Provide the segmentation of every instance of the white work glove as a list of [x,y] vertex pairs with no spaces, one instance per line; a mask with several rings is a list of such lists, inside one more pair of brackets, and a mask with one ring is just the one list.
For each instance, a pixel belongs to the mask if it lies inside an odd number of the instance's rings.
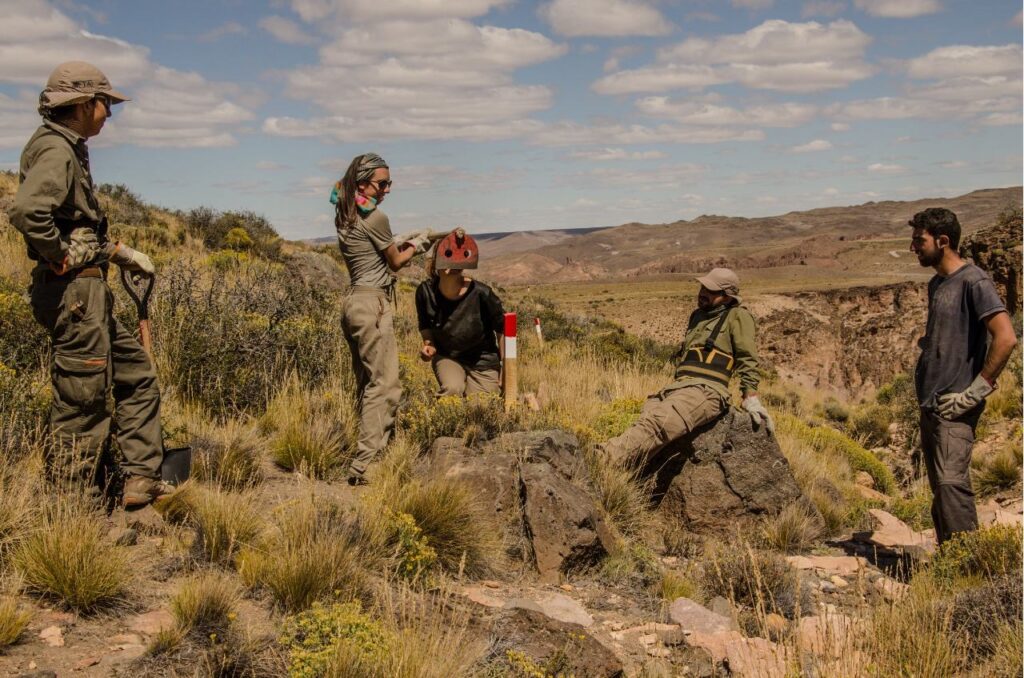
[[938,396],[938,412],[941,417],[948,420],[955,420],[978,405],[995,390],[980,373],[965,391],[945,394]]
[[118,242],[110,245],[109,261],[127,270],[144,274],[148,276],[155,276],[155,267],[149,256],[143,253]]
[[399,247],[407,243],[416,246],[420,238],[426,238],[430,233],[429,229],[418,229],[401,234],[395,235],[392,240],[392,243]]
[[63,264],[64,271],[69,271],[80,267],[93,261],[100,250],[99,242],[95,232],[92,228],[80,227],[72,231],[69,238],[69,244]]
[[761,424],[765,425],[770,433],[774,434],[774,423],[771,417],[757,396],[752,396],[745,398],[742,402],[742,408],[751,415],[752,422],[755,429],[759,428]]

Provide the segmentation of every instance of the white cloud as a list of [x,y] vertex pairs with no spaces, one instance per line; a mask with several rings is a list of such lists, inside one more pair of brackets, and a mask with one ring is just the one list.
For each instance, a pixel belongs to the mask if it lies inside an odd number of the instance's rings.
[[1022,49],[1020,45],[1011,44],[1002,46],[972,46],[960,45],[938,48],[923,56],[910,60],[907,64],[907,72],[911,77],[919,79],[934,79],[966,76],[1019,75],[1021,71]]
[[425,21],[397,21],[371,26],[359,25],[346,28],[320,49],[320,63],[283,73],[288,96],[317,105],[324,114],[307,120],[292,118],[268,118],[262,127],[266,133],[287,136],[324,136],[341,141],[417,138],[474,140],[508,138],[521,135],[540,125],[528,116],[551,106],[552,91],[544,85],[517,85],[512,78],[513,70],[562,56],[567,49],[532,31],[476,25],[461,19]]
[[845,10],[845,2],[838,0],[809,0],[803,4],[801,11],[801,17],[804,18],[819,16],[831,18],[837,16]]
[[839,88],[870,76],[874,71],[862,58],[871,38],[850,21],[840,20],[824,25],[816,22],[796,23],[770,19],[742,34],[725,35],[712,39],[692,38],[658,51],[657,64],[612,73],[594,83],[593,88],[597,93],[612,94],[667,91],[684,88],[697,88],[729,82],[737,82],[751,88],[799,92],[808,92]]
[[660,12],[649,4],[638,0],[554,0],[538,9],[539,14],[559,34],[570,37],[591,36],[611,37],[618,36],[657,36],[669,33],[674,27]]
[[307,32],[295,22],[287,18],[275,15],[266,17],[260,20],[258,25],[273,36],[277,41],[287,44],[311,44],[317,42],[316,38]]
[[[230,84],[212,82],[195,73],[184,72],[162,66],[152,61],[146,48],[116,38],[89,33],[69,17],[42,0],[18,0],[6,3],[4,20],[0,24],[0,61],[5,67],[0,73],[0,82],[41,89],[53,67],[71,57],[92,63],[104,71],[115,87],[127,93],[134,100],[115,108],[114,116],[100,138],[100,143],[132,143],[145,146],[202,147],[221,146],[235,143],[234,131],[239,124],[252,119],[253,115],[242,101],[250,97],[240,88]],[[19,134],[23,143],[38,122],[36,117],[29,126],[22,117],[0,116],[0,139]],[[27,109],[34,112],[34,104]]]
[[373,3],[362,0],[292,0],[292,7],[307,23],[326,22],[332,16],[367,23],[398,19],[413,20],[426,20],[444,18],[470,18],[482,16],[494,9],[510,4],[512,0],[393,0],[381,3]]
[[788,103],[756,105],[742,110],[714,103],[705,103],[688,100],[674,101],[663,96],[643,98],[636,102],[636,106],[639,111],[649,116],[670,119],[681,124],[700,125],[741,125],[767,127],[791,127],[807,123],[815,117],[818,109],[814,105],[798,103]]
[[247,33],[247,29],[239,23],[235,21],[229,21],[222,25],[208,31],[199,36],[198,40],[202,42],[213,42],[223,37],[230,35],[242,35]]
[[626,170],[616,167],[599,167],[567,177],[567,183],[572,185],[593,186],[633,186],[645,190],[662,190],[689,187],[704,174],[706,167],[691,163],[657,166],[634,170]]
[[874,16],[889,18],[913,18],[941,11],[942,7],[938,0],[854,0],[854,4],[860,9]]
[[907,168],[899,164],[873,163],[866,168],[871,172],[883,174],[898,174],[906,172]]
[[611,123],[587,124],[570,121],[563,121],[542,126],[531,131],[528,141],[536,145],[553,146],[573,146],[619,144],[625,145],[638,144],[703,144],[736,141],[762,141],[765,134],[760,130],[741,130],[722,127],[692,127],[668,125],[649,126],[634,124]]
[[570,158],[577,159],[596,161],[637,160],[651,160],[662,159],[668,156],[666,153],[659,151],[637,151],[631,152],[621,148],[604,148],[595,150],[581,151],[576,151],[570,154]]
[[806,143],[791,147],[790,151],[794,153],[804,153],[825,151],[833,148],[833,145],[829,141],[821,139],[816,139]]

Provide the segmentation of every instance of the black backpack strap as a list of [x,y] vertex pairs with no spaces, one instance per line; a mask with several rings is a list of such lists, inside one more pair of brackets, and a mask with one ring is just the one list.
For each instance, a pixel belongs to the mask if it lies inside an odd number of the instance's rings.
[[722,315],[709,336],[704,345],[704,350],[709,351],[713,348],[716,340],[734,307],[735,306],[730,306]]

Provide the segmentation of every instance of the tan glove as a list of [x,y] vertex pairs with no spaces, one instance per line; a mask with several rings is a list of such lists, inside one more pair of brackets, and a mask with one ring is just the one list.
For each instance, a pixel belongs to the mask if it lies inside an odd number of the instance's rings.
[[774,434],[775,425],[771,417],[756,395],[747,397],[743,400],[741,405],[744,410],[750,414],[755,431],[763,424],[770,433]]
[[119,242],[108,244],[108,255],[109,261],[127,270],[141,273],[150,276],[155,275],[155,267],[150,257],[142,252],[135,250]]
[[86,227],[80,227],[73,230],[70,235],[68,248],[60,272],[61,274],[81,267],[92,262],[100,251],[99,241],[94,230]]

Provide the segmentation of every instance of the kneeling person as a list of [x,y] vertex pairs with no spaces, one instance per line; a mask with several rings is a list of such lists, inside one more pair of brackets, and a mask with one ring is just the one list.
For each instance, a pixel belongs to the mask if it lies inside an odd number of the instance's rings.
[[717,268],[697,279],[701,286],[698,296],[698,308],[690,315],[684,340],[673,359],[676,366],[675,381],[647,399],[638,420],[621,435],[606,442],[602,447],[615,463],[639,467],[665,446],[725,413],[729,406],[729,382],[734,373],[739,377],[743,398],[742,406],[753,418],[755,427],[764,424],[770,432],[774,430],[773,422],[758,398],[756,391],[759,381],[754,318],[741,304],[738,276],[729,269]]
[[429,277],[417,287],[416,300],[419,329],[424,342],[420,356],[425,361],[431,361],[440,387],[439,396],[465,396],[481,393],[496,393],[500,390],[501,344],[504,311],[500,300],[490,287],[465,275],[462,271],[478,267],[479,254],[475,240],[461,229],[457,229],[436,244],[428,269]]

